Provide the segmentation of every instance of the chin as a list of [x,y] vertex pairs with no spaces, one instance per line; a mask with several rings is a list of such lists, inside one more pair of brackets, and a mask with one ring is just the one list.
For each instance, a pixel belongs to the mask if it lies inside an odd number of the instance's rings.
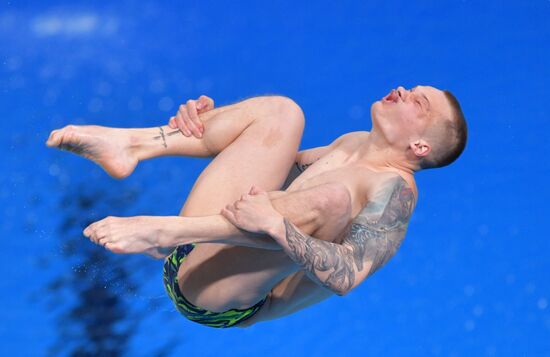
[[381,101],[377,101],[373,103],[372,104],[370,109],[371,113],[372,118],[373,117],[378,113],[381,108],[382,104]]
[[375,116],[376,117],[380,118],[385,116],[386,109],[382,101],[375,101],[371,106],[371,117],[372,117],[374,121]]
[[374,103],[371,107],[371,119],[372,127],[378,126],[378,120],[380,116],[380,114],[376,107],[376,103]]

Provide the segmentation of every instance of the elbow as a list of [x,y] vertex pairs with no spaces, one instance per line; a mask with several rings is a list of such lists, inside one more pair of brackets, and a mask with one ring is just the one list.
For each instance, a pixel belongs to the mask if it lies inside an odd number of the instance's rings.
[[346,296],[359,284],[355,283],[354,284],[346,286],[343,286],[338,289],[335,292],[336,295],[341,296]]
[[340,296],[342,297],[348,294],[351,290],[352,289],[346,289],[348,290],[342,289],[337,289],[332,291],[338,296]]

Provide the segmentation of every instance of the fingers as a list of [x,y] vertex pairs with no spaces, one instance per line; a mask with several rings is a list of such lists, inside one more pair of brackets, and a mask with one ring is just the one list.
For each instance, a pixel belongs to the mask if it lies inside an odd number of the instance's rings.
[[194,100],[188,100],[187,103],[187,115],[188,113],[189,122],[187,123],[189,128],[195,137],[202,137],[202,134],[204,130],[203,126],[199,118],[197,111],[196,105],[196,101]]
[[168,125],[171,129],[178,129],[178,125],[176,121],[176,117],[174,116],[170,118]]
[[204,125],[198,115],[213,109],[214,107],[214,100],[204,95],[201,95],[198,100],[188,100],[186,104],[180,105],[177,114],[169,119],[168,126],[173,129],[177,128],[186,136],[190,136],[192,135],[201,139],[204,132]]
[[186,105],[183,104],[179,106],[178,112],[175,116],[170,118],[168,125],[174,129],[178,128],[184,135],[188,137],[192,135],[198,138],[201,138],[204,131],[204,127],[198,116],[198,114],[195,100],[188,100]]
[[254,195],[267,193],[267,192],[255,185],[252,185],[252,186],[249,192],[250,195]]
[[186,119],[187,113],[185,109],[185,106],[181,105],[179,110],[175,117],[175,120],[177,124],[177,127],[182,131],[184,135],[188,137],[192,135],[192,133],[189,128],[188,121],[188,119]]
[[202,113],[213,109],[214,107],[214,103],[213,99],[208,97],[209,96],[201,95],[198,100],[197,109]]
[[239,209],[238,204],[239,206],[240,201],[237,201],[233,204],[227,204],[225,208],[229,211],[236,217],[238,209]]
[[220,214],[230,221],[232,224],[237,225],[237,221],[235,215],[235,210],[233,206],[232,205],[228,205],[220,211]]

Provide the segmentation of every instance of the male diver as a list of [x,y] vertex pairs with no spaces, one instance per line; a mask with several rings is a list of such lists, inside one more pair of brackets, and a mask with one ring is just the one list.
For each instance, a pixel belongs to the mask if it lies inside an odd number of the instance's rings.
[[247,327],[257,322],[283,317],[334,295],[344,296],[380,268],[395,254],[402,242],[418,196],[414,173],[421,170],[446,166],[456,160],[464,150],[467,137],[467,127],[460,105],[451,93],[428,86],[417,86],[409,90],[399,87],[371,105],[372,129],[344,134],[328,145],[298,152],[304,126],[304,113],[296,102],[287,97],[274,95],[251,98],[215,109],[213,99],[203,96],[182,105],[166,126],[132,129],[69,125],[51,133],[46,145],[74,152],[96,162],[112,177],[123,178],[131,174],[140,160],[169,155],[213,158],[198,177],[179,215],[167,217],[108,217],[92,224],[83,231],[85,236],[115,253],[144,253],[157,258],[164,258],[164,281],[167,292],[179,311],[190,320],[212,327]]

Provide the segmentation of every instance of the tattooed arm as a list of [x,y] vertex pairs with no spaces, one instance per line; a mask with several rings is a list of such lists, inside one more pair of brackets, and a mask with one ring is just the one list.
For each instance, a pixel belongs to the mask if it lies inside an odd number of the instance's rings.
[[287,219],[283,220],[284,225],[274,228],[271,234],[293,260],[302,267],[310,279],[320,285],[341,296],[346,294],[379,269],[396,253],[404,238],[406,230],[414,205],[414,198],[411,187],[400,177],[390,180],[351,222],[351,226],[342,244],[331,243],[314,238],[303,233]]

